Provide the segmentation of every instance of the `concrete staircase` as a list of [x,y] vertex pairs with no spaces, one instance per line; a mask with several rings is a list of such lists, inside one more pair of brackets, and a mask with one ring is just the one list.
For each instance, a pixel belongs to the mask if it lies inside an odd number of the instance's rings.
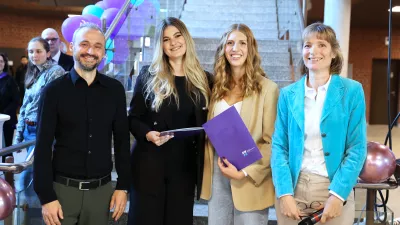
[[[213,68],[215,51],[219,43],[219,39],[227,28],[232,24],[237,23],[241,23],[245,24],[251,28],[258,43],[258,49],[261,56],[262,66],[268,77],[276,82],[281,88],[293,82],[292,68],[290,64],[293,54],[289,50],[291,42],[284,40],[278,40],[279,25],[278,8],[279,1],[275,0],[219,0],[215,2],[205,2],[202,0],[187,0],[182,13],[181,19],[186,25],[190,33],[195,40],[198,57],[205,70],[213,72]],[[294,11],[290,7],[279,11],[283,15]]]
[[[277,4],[278,0],[220,0],[213,2],[205,2],[202,0],[187,0],[181,15],[181,19],[186,25],[195,42],[197,54],[204,69],[213,73],[214,55],[220,39],[225,30],[232,24],[237,23],[243,23],[249,26],[252,30],[257,40],[263,68],[269,78],[273,80],[281,87],[286,86],[294,81],[297,76],[292,71],[296,69],[291,67],[291,61],[299,59],[299,53],[297,48],[291,48],[293,41],[278,39],[279,21]],[[145,48],[143,60],[140,64],[141,66],[150,64],[153,53],[153,48]],[[281,15],[288,14],[287,18],[293,19],[293,8],[287,7],[279,12]],[[291,38],[295,39],[296,33],[291,34]],[[295,27],[294,21],[291,21],[291,27]]]

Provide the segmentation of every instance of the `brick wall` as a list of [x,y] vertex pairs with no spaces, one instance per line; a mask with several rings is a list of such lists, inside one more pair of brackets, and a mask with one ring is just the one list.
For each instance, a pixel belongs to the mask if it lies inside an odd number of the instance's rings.
[[67,43],[62,37],[61,26],[65,18],[43,17],[24,15],[19,15],[3,13],[0,13],[0,48],[27,48],[28,41],[36,36],[40,36],[42,31],[46,28],[51,27],[57,30],[59,34],[63,41],[67,44]]
[[[388,51],[387,47],[384,42],[387,35],[388,37],[388,29],[360,29],[352,28],[350,35],[349,64],[353,64],[353,79],[354,79],[362,83],[364,90],[366,98],[367,108],[367,121],[369,121],[369,116],[372,73],[372,67],[373,59],[387,59],[388,55]],[[392,35],[392,59],[400,59],[400,30],[393,30]]]

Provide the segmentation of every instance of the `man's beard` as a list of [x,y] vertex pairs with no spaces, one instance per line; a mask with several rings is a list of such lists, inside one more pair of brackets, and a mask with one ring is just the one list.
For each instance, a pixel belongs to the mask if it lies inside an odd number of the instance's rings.
[[[81,54],[80,56],[76,57],[75,58],[79,65],[81,69],[85,71],[90,72],[97,69],[97,68],[100,63],[100,61],[98,61],[98,57],[94,55],[86,54]],[[81,57],[86,57],[88,56],[93,57],[96,62],[95,64],[90,66],[91,65],[85,65],[83,61],[82,62]]]

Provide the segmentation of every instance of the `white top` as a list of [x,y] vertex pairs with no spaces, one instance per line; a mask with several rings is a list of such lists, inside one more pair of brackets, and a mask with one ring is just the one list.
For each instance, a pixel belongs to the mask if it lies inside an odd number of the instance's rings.
[[305,87],[304,112],[305,118],[304,122],[305,136],[304,147],[303,160],[301,168],[301,171],[315,174],[323,176],[328,177],[324,155],[323,149],[322,140],[320,129],[320,123],[322,111],[324,104],[327,91],[331,80],[331,76],[328,81],[325,85],[318,87],[318,92],[313,88],[307,87],[307,79],[305,79]]
[[[318,92],[313,88],[307,87],[307,79],[305,79],[305,107],[304,109],[305,119],[304,123],[305,133],[304,149],[302,166],[300,171],[315,174],[326,177],[328,177],[324,155],[323,149],[322,140],[320,129],[320,125],[322,112],[328,88],[331,80],[331,75],[329,79],[325,85],[318,87]],[[334,195],[343,201],[345,200],[336,193],[330,190],[330,194]]]
[[[226,110],[231,107],[224,99],[221,100],[217,102],[216,102],[215,106],[214,115],[213,115],[214,117],[218,115]],[[241,109],[243,101],[239,101],[241,102],[238,102],[233,105],[236,109],[239,114],[240,114]]]
[[61,53],[60,49],[55,56],[54,54],[54,57],[51,58],[56,61],[58,63]]

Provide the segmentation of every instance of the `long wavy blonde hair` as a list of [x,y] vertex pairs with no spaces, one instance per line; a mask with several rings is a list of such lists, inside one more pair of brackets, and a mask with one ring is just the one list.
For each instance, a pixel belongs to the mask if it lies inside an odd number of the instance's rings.
[[179,98],[178,96],[173,73],[173,69],[169,61],[168,57],[163,51],[163,38],[164,30],[169,26],[174,26],[180,31],[186,42],[186,52],[183,58],[183,71],[186,76],[187,81],[187,85],[186,89],[195,104],[199,103],[202,94],[206,101],[206,107],[208,107],[209,101],[210,89],[207,77],[205,72],[202,68],[196,54],[194,41],[190,35],[184,23],[178,19],[173,17],[169,17],[161,21],[161,22],[157,29],[155,41],[155,49],[153,58],[149,70],[150,77],[146,85],[146,99],[150,99],[151,103],[152,109],[158,112],[164,100],[168,98],[172,95],[174,98],[178,108],[179,108]]
[[249,27],[244,24],[232,24],[229,28],[223,35],[221,39],[215,55],[214,73],[215,75],[213,88],[211,98],[212,101],[216,101],[220,100],[229,93],[232,88],[233,82],[234,82],[231,73],[230,65],[228,61],[225,56],[226,43],[229,36],[233,31],[238,31],[244,34],[247,38],[248,55],[244,64],[245,69],[245,73],[240,84],[243,91],[243,96],[248,96],[254,93],[254,92],[259,93],[261,89],[261,87],[256,78],[259,76],[263,76],[266,77],[266,74],[263,70],[261,66],[261,58],[258,52],[258,46],[253,34]]

